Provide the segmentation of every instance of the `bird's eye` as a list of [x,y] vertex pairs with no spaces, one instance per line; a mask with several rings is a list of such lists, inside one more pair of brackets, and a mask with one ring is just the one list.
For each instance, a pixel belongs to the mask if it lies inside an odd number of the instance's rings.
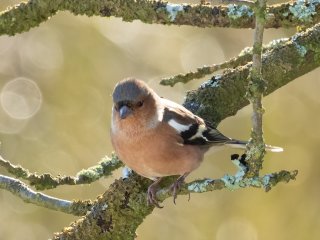
[[143,106],[143,101],[140,101],[137,103],[137,107],[139,107]]

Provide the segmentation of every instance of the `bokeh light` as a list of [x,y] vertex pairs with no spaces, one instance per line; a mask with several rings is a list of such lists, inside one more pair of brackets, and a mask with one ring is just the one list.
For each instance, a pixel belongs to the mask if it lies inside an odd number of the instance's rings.
[[239,218],[234,218],[226,220],[225,220],[219,227],[215,238],[213,239],[220,240],[228,240],[232,239],[243,240],[256,240],[258,239],[258,235],[256,230],[254,226],[248,220]]
[[33,33],[29,35],[25,38],[20,39],[20,45],[19,52],[22,64],[26,71],[32,71],[37,68],[48,71],[56,70],[63,65],[64,59],[63,52],[59,41],[56,35],[53,31],[45,27],[40,29],[35,29]]
[[23,77],[19,77],[8,82],[6,84],[2,89],[0,95],[0,100],[1,106],[6,113],[11,117],[15,119],[27,119],[33,116],[40,109],[42,101],[42,96],[41,91],[35,82],[27,78]]
[[181,63],[185,72],[189,72],[191,70],[195,70],[199,65],[199,61],[201,58],[202,64],[200,65],[211,65],[214,61],[218,62],[222,62],[226,61],[225,56],[223,49],[220,45],[219,41],[215,37],[204,34],[197,34],[197,35],[190,37],[187,42],[184,46],[181,51],[180,57]]

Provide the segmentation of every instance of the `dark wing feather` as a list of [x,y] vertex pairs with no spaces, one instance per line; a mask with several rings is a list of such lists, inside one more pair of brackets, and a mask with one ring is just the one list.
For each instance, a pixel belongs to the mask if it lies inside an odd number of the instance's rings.
[[203,131],[202,133],[203,137],[207,139],[208,143],[224,144],[233,141],[233,140],[228,137],[227,137],[221,133],[216,129],[210,127],[206,125],[207,130]]
[[165,107],[164,112],[163,121],[167,122],[170,126],[170,121],[172,120],[177,123],[185,127],[184,131],[179,131],[179,129],[176,129],[180,135],[183,140],[184,144],[208,146],[213,145],[217,145],[229,143],[233,143],[233,140],[225,136],[216,129],[212,127],[201,118],[195,115],[180,105],[165,99],[162,99]]

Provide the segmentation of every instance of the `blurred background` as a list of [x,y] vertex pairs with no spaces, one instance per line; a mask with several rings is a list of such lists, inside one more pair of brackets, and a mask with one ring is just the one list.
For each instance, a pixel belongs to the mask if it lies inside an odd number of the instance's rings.
[[[214,28],[210,29],[142,24],[138,21],[127,23],[115,18],[75,16],[67,12],[60,12],[49,20],[28,32],[11,37],[0,36],[0,127],[1,155],[15,164],[20,164],[32,172],[68,175],[74,175],[80,170],[94,165],[105,155],[110,155],[113,151],[109,136],[111,96],[114,85],[123,78],[132,76],[142,79],[152,86],[160,95],[182,104],[186,91],[197,88],[205,79],[193,81],[185,85],[179,83],[173,88],[158,85],[161,78],[187,72],[201,66],[222,62],[237,55],[244,47],[252,45],[252,30]],[[320,162],[319,158],[320,118],[320,68],[298,79],[263,99],[266,112],[263,119],[266,143],[283,147],[285,151],[279,154],[267,154],[264,165],[263,174],[285,169],[290,170],[299,169],[299,174],[296,181],[279,185],[267,193],[260,189],[244,189],[232,192],[225,190],[201,194],[192,194],[189,203],[187,197],[179,196],[176,205],[169,198],[163,203],[164,208],[155,210],[138,229],[139,240],[158,239],[186,240],[227,239],[248,240],[288,239],[293,240],[308,239],[320,239],[320,188]],[[28,204],[4,190],[0,190],[0,240],[26,239],[46,239],[78,218],[73,216]],[[228,159],[235,150],[223,149],[217,153],[209,152],[203,164],[187,180],[206,177],[218,178],[227,173],[232,174],[237,170]],[[101,180],[90,185],[78,186],[63,186],[43,192],[56,197],[67,199],[95,199],[97,195],[102,194],[112,181],[120,176],[120,169],[110,178]],[[246,107],[220,124],[218,128],[228,136],[241,139],[249,139],[251,125],[250,121],[251,107]],[[265,33],[264,43],[278,38],[291,36],[296,29],[267,29]],[[2,0],[0,4],[1,11],[19,1]],[[8,174],[1,167],[0,174]]]

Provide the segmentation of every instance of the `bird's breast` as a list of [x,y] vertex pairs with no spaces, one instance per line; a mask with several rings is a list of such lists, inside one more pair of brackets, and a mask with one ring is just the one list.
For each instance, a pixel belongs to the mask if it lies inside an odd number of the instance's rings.
[[146,130],[142,131],[138,129],[130,130],[124,128],[116,134],[112,133],[111,139],[117,154],[124,163],[140,175],[151,178],[174,175],[181,175],[187,172],[191,172],[199,166],[203,158],[204,151],[197,146],[191,145],[184,145],[179,135],[177,134],[168,126],[159,125],[156,129]]

